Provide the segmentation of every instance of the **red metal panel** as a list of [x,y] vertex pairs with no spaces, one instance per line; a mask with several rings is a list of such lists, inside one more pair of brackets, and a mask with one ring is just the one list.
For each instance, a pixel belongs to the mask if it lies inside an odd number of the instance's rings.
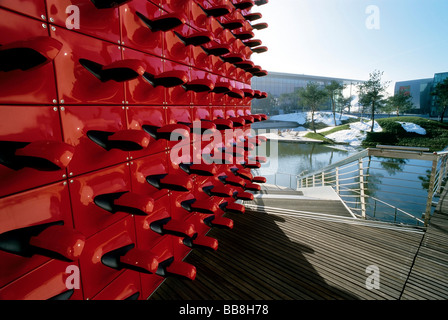
[[[78,288],[72,288],[72,280],[68,278],[73,275],[74,279],[73,281],[78,283],[75,277],[79,274],[72,271],[78,272],[79,267],[77,262],[67,262],[56,260],[51,260],[40,266],[0,289],[0,300],[46,300],[50,299],[65,300],[82,300],[83,297],[80,280]],[[70,288],[66,287],[68,282]]]
[[3,0],[0,4],[0,8],[6,8],[19,13],[24,14],[43,21],[46,21],[47,19],[46,15],[45,0],[25,0],[21,1],[13,0]]
[[163,60],[159,57],[147,54],[131,49],[128,49],[123,52],[124,59],[135,59],[143,62],[146,66],[144,76],[125,82],[126,104],[153,105],[162,105],[165,100],[165,87],[160,85],[155,85],[158,83],[149,83],[151,77],[158,76],[164,72],[164,67]]
[[141,290],[140,281],[140,277],[135,271],[126,270],[115,279],[102,290],[90,300],[138,300],[143,299]]
[[190,65],[191,61],[191,46],[183,42],[176,33],[180,35],[184,34],[186,35],[190,33],[190,27],[187,25],[183,25],[176,28],[172,31],[168,31],[164,33],[164,58],[186,65]]
[[143,130],[149,133],[149,144],[146,149],[139,151],[130,151],[130,159],[136,159],[148,155],[163,152],[167,149],[167,140],[157,134],[157,129],[164,127],[166,124],[166,111],[165,107],[159,106],[130,106],[126,107],[128,128],[130,130]]
[[[189,129],[193,127],[192,114],[192,108],[190,107],[171,106],[166,109],[167,113],[167,118],[168,124],[174,124],[178,123],[187,125]],[[190,144],[190,135],[180,141],[168,141],[168,147],[171,148],[175,146],[180,146],[186,143]]]
[[79,29],[75,28],[71,30],[82,33],[118,44],[120,39],[119,8],[96,8],[92,0],[46,0],[48,13],[48,18],[51,23],[63,28],[66,28],[76,21],[69,17],[74,13],[73,9],[69,6],[76,5],[79,11]]
[[191,26],[195,29],[199,31],[206,31],[208,26],[208,19],[207,15],[197,2],[191,1],[189,24]]
[[80,259],[81,277],[83,285],[84,299],[90,299],[98,293],[108,284],[126,269],[115,269],[105,265],[102,260],[103,255],[118,248],[130,245],[135,244],[135,237],[134,226],[132,217],[128,217],[119,221],[91,237],[87,239],[83,254]]
[[74,215],[74,223],[75,227],[88,237],[96,233],[114,223],[130,215],[130,213],[120,210],[115,213],[105,209],[110,205],[113,209],[117,209],[113,205],[113,200],[106,201],[106,200],[101,201],[101,196],[114,193],[130,192],[131,190],[129,166],[125,164],[121,164],[109,168],[78,176],[70,180],[70,191],[71,199]]
[[176,0],[153,0],[152,2],[158,5],[165,10],[171,13],[174,12],[181,12],[185,13],[188,17],[190,20],[190,12],[191,4],[192,0],[184,0],[180,1]]
[[119,44],[114,44],[91,37],[72,31],[67,30],[61,27],[56,27],[55,30],[51,30],[51,36],[63,44],[63,49],[54,61],[57,75],[64,75],[57,77],[58,94],[60,103],[69,104],[113,104],[122,105],[124,100],[124,85],[122,81],[118,82],[114,80],[100,80],[99,75],[94,74],[97,70],[84,63],[86,60],[99,68],[107,66],[122,60],[121,51]]
[[166,152],[162,152],[157,154],[147,156],[134,160],[130,163],[132,191],[136,193],[145,195],[150,196],[155,200],[167,194],[169,190],[167,189],[159,189],[150,184],[147,180],[147,176],[163,175],[168,173],[168,157]]
[[196,267],[182,261],[184,257],[177,255],[175,250],[174,245],[180,238],[175,236],[165,236],[161,241],[151,248],[151,251],[158,256],[160,263],[156,274],[141,274],[141,278],[143,297],[149,297],[152,292],[161,284],[166,277],[176,276],[185,279],[195,280],[196,274]]
[[[5,104],[50,104],[57,103],[56,87],[53,69],[53,60],[55,55],[60,55],[60,52],[55,48],[49,52],[52,56],[42,56],[45,52],[45,48],[39,48],[37,41],[45,42],[49,36],[47,24],[31,18],[2,9],[0,9],[0,14],[2,18],[0,21],[0,43],[2,47],[0,47],[0,103]],[[33,49],[33,55],[29,52],[8,51],[4,48],[15,49],[20,48],[25,50],[29,49]]]
[[214,88],[214,82],[212,81],[212,77],[210,73],[202,70],[192,68],[191,75],[191,81],[200,81],[204,88],[200,90],[193,91],[192,98],[193,105],[198,106],[209,106],[211,102],[211,92]]
[[[13,239],[5,233],[33,226],[43,225],[49,223],[61,221],[66,227],[72,227],[72,219],[68,186],[60,182],[58,183],[49,185],[0,199],[0,233],[3,243],[7,243],[8,239]],[[21,255],[0,250],[0,287],[1,287],[24,274],[50,260],[49,257],[38,254],[29,254],[25,253]],[[28,239],[28,236],[23,235],[22,239]]]
[[[16,142],[22,142],[29,143],[37,141],[41,141],[62,142],[61,128],[59,122],[59,115],[58,108],[49,106],[0,106],[0,145],[1,143],[0,152],[4,158],[12,149],[6,146],[5,143]],[[60,180],[62,180],[67,173],[65,168],[49,171],[40,170],[32,167],[26,167],[18,168],[6,166],[4,162],[0,162],[0,178],[2,182],[0,185],[0,196],[3,196]],[[17,165],[17,158],[12,158],[13,164]]]
[[163,51],[163,31],[152,31],[144,21],[145,18],[151,19],[158,18],[164,14],[161,8],[146,0],[134,0],[120,7],[122,38],[122,43],[124,46],[139,50],[153,55],[162,57]]
[[167,194],[155,200],[154,209],[151,215],[143,216],[134,216],[135,224],[136,235],[136,239],[137,243],[140,248],[149,248],[153,246],[162,240],[165,236],[165,234],[157,232],[153,230],[154,226],[152,223],[167,219],[171,217],[170,196]]
[[[173,236],[164,236],[160,241],[154,244],[147,244],[147,248],[150,248],[152,252],[158,256],[160,261],[166,261],[174,257],[173,252],[173,238],[178,238]],[[142,290],[142,298],[146,299],[150,296],[159,285],[164,281],[165,277],[155,274],[140,274]]]
[[[177,86],[170,88],[165,88],[166,92],[165,96],[167,105],[186,105],[188,106],[192,104],[192,91],[188,91],[182,86]],[[170,71],[178,71],[186,73],[189,83],[191,80],[191,67],[175,62],[169,60],[165,60],[165,72]]]
[[[113,1],[73,0],[24,0],[18,1],[3,0],[0,5],[0,120],[0,178],[4,183],[0,187],[0,299],[91,299],[104,300],[147,299],[165,278],[173,276],[195,280],[196,267],[182,261],[191,250],[218,250],[218,240],[206,235],[213,228],[233,229],[233,221],[224,216],[226,212],[244,213],[244,206],[236,203],[236,199],[252,199],[251,191],[266,179],[252,176],[250,170],[264,160],[257,158],[254,166],[248,163],[251,149],[260,142],[248,130],[252,122],[266,120],[265,115],[251,115],[250,104],[252,100],[265,98],[267,93],[251,90],[251,76],[266,73],[250,60],[252,53],[266,51],[259,40],[252,40],[254,27],[249,22],[261,15],[252,15],[250,8],[255,2],[248,0],[117,0]],[[69,289],[65,282],[68,278],[67,266],[81,271],[80,289]],[[79,8],[80,28],[70,28],[76,13]]]
[[75,147],[75,155],[68,169],[72,175],[77,175],[111,165],[126,161],[128,156],[128,152],[115,149],[107,151],[89,138],[87,134],[92,130],[99,130],[107,132],[116,132],[125,129],[125,111],[119,106],[114,107],[96,106],[65,106],[65,110],[61,112],[62,128],[65,142]]

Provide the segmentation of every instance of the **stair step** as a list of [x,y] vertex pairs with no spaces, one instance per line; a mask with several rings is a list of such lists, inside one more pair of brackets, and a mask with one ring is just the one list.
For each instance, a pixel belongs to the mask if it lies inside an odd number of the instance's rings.
[[304,211],[313,213],[330,214],[338,216],[353,217],[342,202],[338,200],[329,200],[307,199],[294,199],[262,198],[255,198],[250,204],[261,206],[271,207],[284,209],[291,210]]

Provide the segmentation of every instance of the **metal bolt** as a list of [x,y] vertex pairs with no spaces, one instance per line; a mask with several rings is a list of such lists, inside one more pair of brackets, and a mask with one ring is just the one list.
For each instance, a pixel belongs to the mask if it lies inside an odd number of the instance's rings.
[[70,179],[70,183],[73,183],[74,182],[73,178],[71,181]]
[[53,99],[53,103],[57,103],[57,100],[55,99]]
[[69,175],[72,176],[73,176],[73,172],[70,172]]
[[47,25],[46,24],[42,24],[42,26],[45,30],[47,27]]
[[49,20],[51,21],[49,22],[54,22],[54,20],[51,16]]
[[56,107],[53,108],[54,111],[58,111],[58,108]]
[[64,181],[63,184],[65,186],[68,184],[66,183],[68,182]]
[[53,25],[51,28],[52,31],[55,31],[56,29]]
[[65,111],[65,107],[61,107],[61,109],[60,107],[61,111]]
[[62,100],[61,98],[60,103],[62,103],[63,105],[64,101],[63,98]]
[[46,20],[46,16],[45,15],[41,15],[41,18],[44,20]]
[[66,178],[66,174],[63,174],[62,177],[65,178]]

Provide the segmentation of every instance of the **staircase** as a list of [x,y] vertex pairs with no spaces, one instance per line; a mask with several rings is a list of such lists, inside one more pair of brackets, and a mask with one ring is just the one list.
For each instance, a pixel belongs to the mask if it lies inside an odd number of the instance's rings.
[[[377,225],[381,226],[410,227],[425,228],[431,212],[432,204],[440,191],[440,187],[448,171],[447,168],[448,152],[429,153],[417,148],[380,146],[374,148],[367,149],[346,159],[315,172],[297,176],[290,176],[290,187],[284,187],[273,184],[265,184],[260,191],[254,193],[254,200],[242,202],[248,210],[277,214],[297,215],[317,219],[326,219]],[[428,187],[427,194],[423,200],[418,199],[414,196],[409,197],[413,200],[422,202],[423,210],[426,201],[426,211],[423,218],[403,210],[398,206],[404,202],[396,201],[388,202],[372,196],[369,191],[373,188],[375,183],[384,184],[394,180],[398,180],[401,184],[388,193],[391,194],[404,195],[415,180],[406,180],[399,176],[382,176],[382,181],[376,181],[372,176],[371,164],[388,158],[425,160],[429,164]],[[404,222],[403,217],[409,220]],[[418,180],[416,176],[412,179]]]
[[295,190],[290,188],[284,188],[272,185],[264,185],[261,190],[255,193],[252,204],[261,207],[274,208],[286,210],[298,211],[306,213],[322,214],[346,217],[354,217],[354,216],[331,187],[326,187],[304,188]]
[[254,201],[243,201],[247,211],[264,213],[281,216],[285,216],[305,218],[316,220],[373,227],[392,230],[398,230],[419,231],[414,226],[398,225],[393,223],[371,220],[365,220],[355,215],[334,190],[333,188],[328,186],[320,187],[312,187],[295,189],[273,185],[265,184],[260,191],[254,193]]

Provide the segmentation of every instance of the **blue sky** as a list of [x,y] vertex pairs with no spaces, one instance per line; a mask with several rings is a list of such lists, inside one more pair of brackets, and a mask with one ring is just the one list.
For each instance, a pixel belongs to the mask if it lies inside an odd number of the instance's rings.
[[[259,39],[270,49],[267,53],[253,54],[252,60],[266,70],[272,71],[365,80],[373,70],[384,71],[384,80],[391,81],[391,89],[396,81],[424,78],[432,78],[435,73],[448,71],[448,0],[272,0],[266,5],[253,7],[252,12],[259,12],[264,16],[255,22],[267,22],[270,28],[255,31],[255,38]],[[371,5],[376,7],[378,15],[366,10]],[[379,29],[369,29],[366,25],[367,20],[370,26],[379,26]]]

